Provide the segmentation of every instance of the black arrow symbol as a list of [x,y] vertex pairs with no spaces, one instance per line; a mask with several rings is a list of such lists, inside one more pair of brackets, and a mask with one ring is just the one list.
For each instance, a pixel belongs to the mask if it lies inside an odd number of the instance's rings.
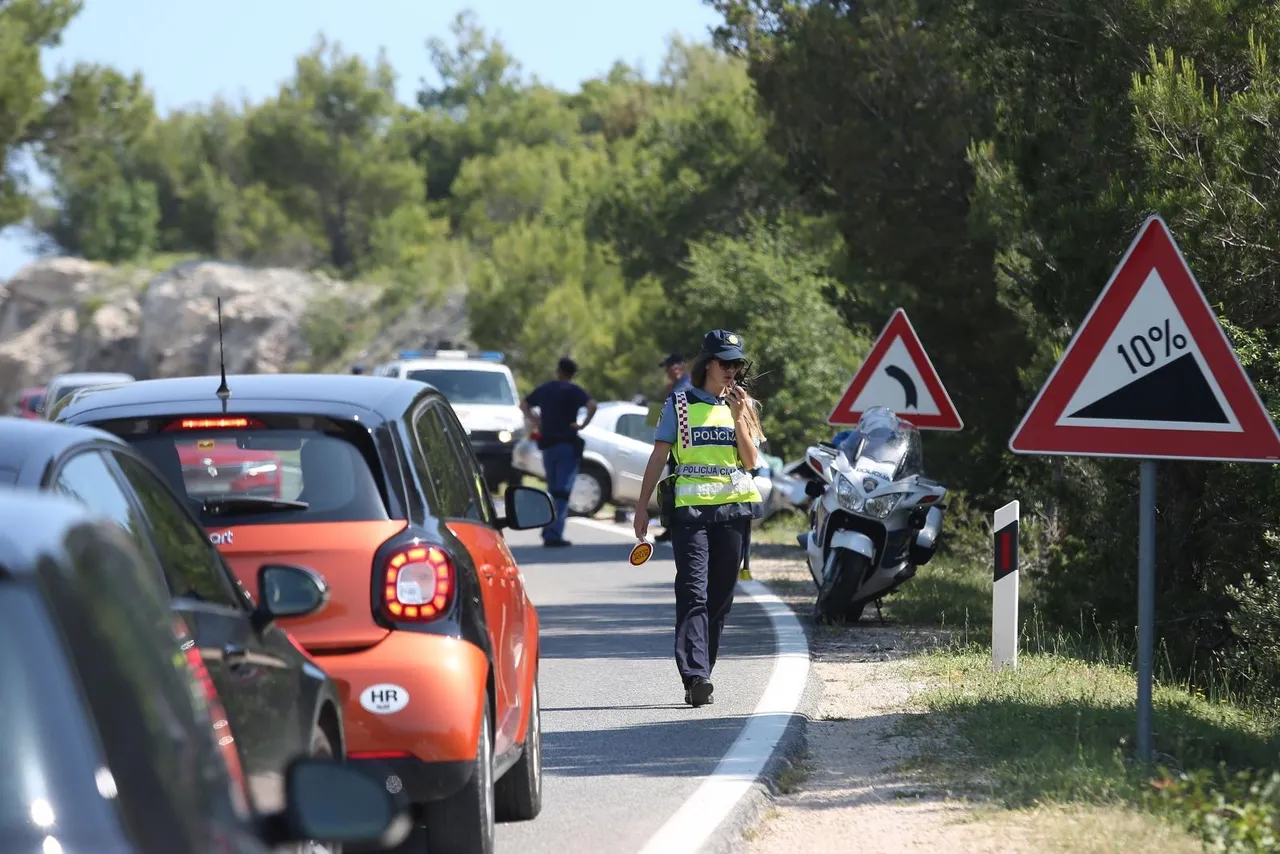
[[890,365],[883,370],[888,376],[896,380],[902,386],[906,402],[904,407],[913,409],[917,407],[917,390],[911,376],[903,369],[895,365]]

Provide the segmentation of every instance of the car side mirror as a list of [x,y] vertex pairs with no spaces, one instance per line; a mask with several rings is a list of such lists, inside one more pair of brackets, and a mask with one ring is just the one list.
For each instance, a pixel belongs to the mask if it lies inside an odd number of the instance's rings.
[[545,491],[525,486],[508,486],[505,495],[505,517],[498,526],[515,530],[524,530],[543,527],[555,520],[555,508],[550,495]]
[[305,757],[293,761],[287,769],[285,779],[285,808],[280,812],[264,817],[259,824],[259,837],[270,846],[310,841],[384,850],[396,847],[407,838],[412,828],[407,802],[390,794],[383,782],[352,766],[334,760]]
[[251,617],[255,630],[262,632],[277,619],[304,616],[317,612],[327,604],[330,594],[329,587],[322,577],[306,567],[283,564],[265,564],[258,569],[258,590],[257,603]]

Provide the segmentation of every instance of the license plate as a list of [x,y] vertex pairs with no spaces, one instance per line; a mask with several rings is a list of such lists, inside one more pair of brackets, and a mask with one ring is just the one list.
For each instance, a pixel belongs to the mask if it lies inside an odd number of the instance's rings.
[[189,488],[188,492],[193,495],[216,494],[227,493],[232,490],[232,483],[223,483],[213,482],[202,484],[196,488]]

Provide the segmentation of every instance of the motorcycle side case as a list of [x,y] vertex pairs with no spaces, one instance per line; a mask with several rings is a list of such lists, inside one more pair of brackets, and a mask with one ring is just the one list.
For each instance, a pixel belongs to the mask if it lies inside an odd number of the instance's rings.
[[936,551],[941,532],[943,517],[943,511],[937,507],[933,507],[928,511],[924,526],[917,534],[915,540],[910,549],[909,560],[912,564],[921,565],[928,563]]

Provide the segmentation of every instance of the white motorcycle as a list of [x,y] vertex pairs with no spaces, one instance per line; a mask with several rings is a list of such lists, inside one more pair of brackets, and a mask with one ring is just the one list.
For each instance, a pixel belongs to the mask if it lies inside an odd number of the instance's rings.
[[805,553],[818,592],[813,614],[818,621],[859,620],[866,605],[874,600],[879,614],[880,600],[914,576],[918,566],[928,563],[939,545],[947,488],[922,475],[922,445],[918,429],[884,407],[872,407],[862,417],[856,429],[837,446],[824,443],[807,448],[806,460],[819,479],[808,483],[807,492],[816,499],[810,510],[811,529],[797,538]]

